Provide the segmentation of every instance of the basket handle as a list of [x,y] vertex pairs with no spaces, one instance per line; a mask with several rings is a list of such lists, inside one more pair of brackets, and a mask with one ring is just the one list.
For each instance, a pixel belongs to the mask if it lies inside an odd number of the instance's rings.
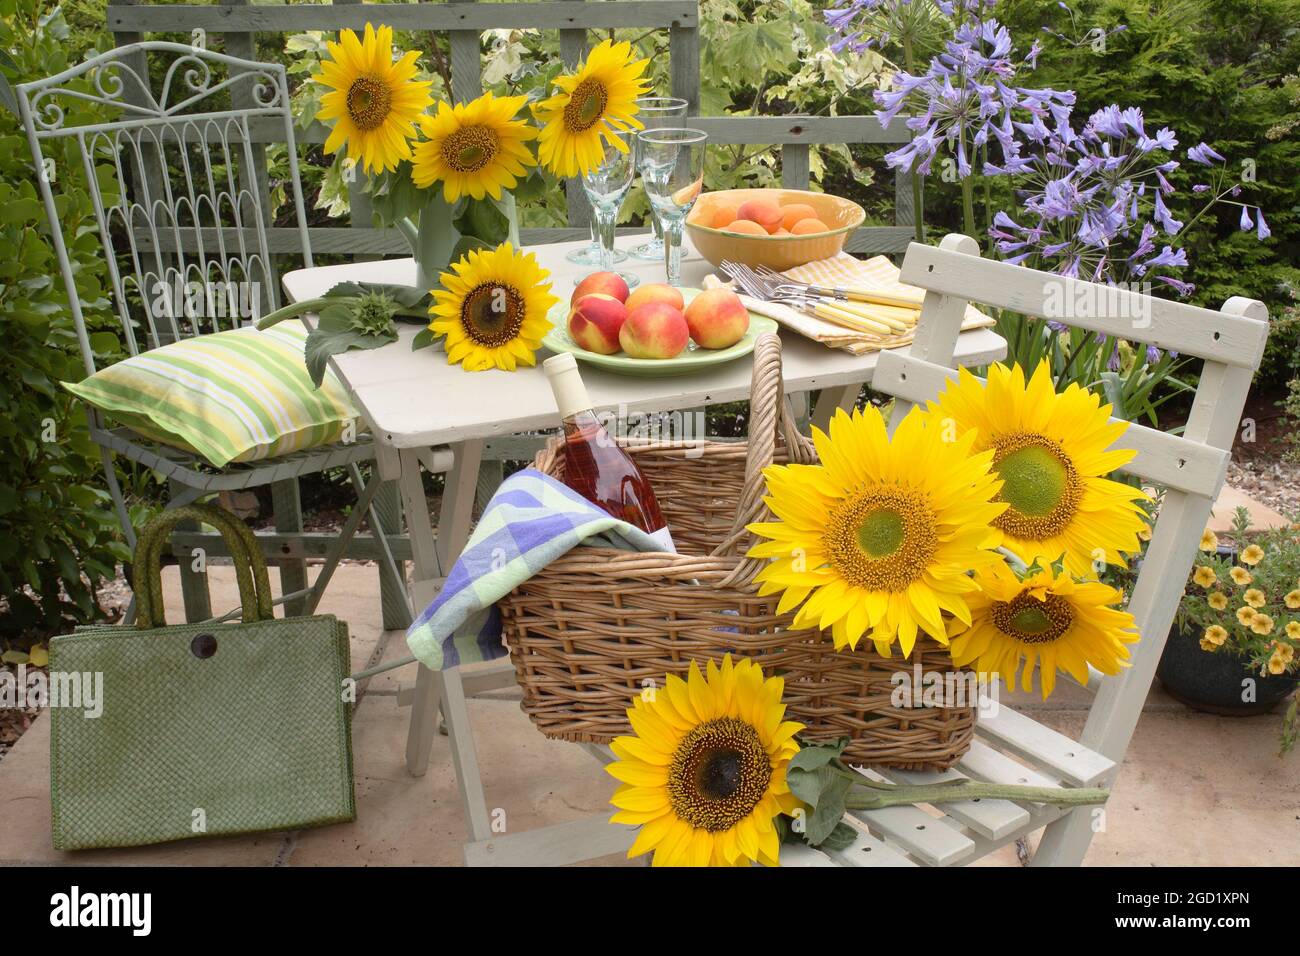
[[226,510],[210,504],[189,504],[165,511],[154,518],[141,530],[133,556],[138,629],[147,630],[165,626],[161,579],[161,553],[174,527],[181,521],[198,520],[215,527],[229,548],[236,574],[243,622],[250,623],[273,618],[270,583],[266,564],[252,532],[245,523]]
[[[763,471],[774,462],[778,449],[784,447],[791,462],[810,463],[816,458],[809,442],[798,433],[792,410],[783,388],[781,341],[776,333],[766,333],[758,338],[754,353],[745,477],[735,520],[729,533],[713,552],[714,556],[744,555],[755,541],[754,536],[745,528],[750,523],[767,520],[770,513],[763,499],[767,491]],[[766,562],[745,558],[734,572],[714,586],[729,587],[749,583]]]

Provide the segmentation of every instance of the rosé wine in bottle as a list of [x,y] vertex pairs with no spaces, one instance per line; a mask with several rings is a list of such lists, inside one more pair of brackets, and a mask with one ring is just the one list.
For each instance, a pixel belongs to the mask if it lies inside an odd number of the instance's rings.
[[645,531],[667,550],[675,551],[670,532],[661,512],[650,483],[632,459],[611,437],[596,416],[572,354],[562,353],[546,360],[543,369],[552,387],[564,429],[564,483],[604,511]]

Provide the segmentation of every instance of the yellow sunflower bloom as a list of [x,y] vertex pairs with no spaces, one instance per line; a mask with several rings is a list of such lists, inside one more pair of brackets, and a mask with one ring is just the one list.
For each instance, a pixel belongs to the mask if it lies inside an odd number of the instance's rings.
[[1257,613],[1255,609],[1247,605],[1243,605],[1234,613],[1238,622],[1244,625],[1249,626]]
[[1218,546],[1218,542],[1217,535],[1211,530],[1207,528],[1203,531],[1199,545],[1201,551],[1215,551]]
[[1265,555],[1264,551],[1259,545],[1251,544],[1241,551],[1240,559],[1242,563],[1252,566],[1258,565]]
[[1254,608],[1262,608],[1267,602],[1266,595],[1262,590],[1255,588],[1250,588],[1244,592],[1243,599],[1247,604]]
[[1010,506],[993,524],[1005,533],[1003,544],[1028,564],[1053,562],[1064,555],[1065,568],[1076,576],[1096,576],[1095,561],[1124,566],[1123,553],[1139,552],[1139,532],[1148,525],[1146,513],[1138,503],[1150,497],[1142,490],[1102,477],[1131,460],[1136,452],[1109,447],[1126,431],[1126,423],[1109,421],[1110,406],[1102,406],[1096,396],[1073,383],[1059,394],[1055,391],[1049,367],[1043,362],[1027,383],[1021,368],[992,365],[985,385],[964,369],[929,408],[937,417],[954,422],[959,431],[977,432],[976,451],[993,450],[994,470],[1004,482],[999,498]]
[[840,409],[829,425],[829,434],[813,429],[820,465],[777,465],[766,468],[767,503],[777,521],[752,523],[748,530],[767,540],[749,549],[750,557],[775,559],[756,575],[761,596],[784,592],[778,606],[781,613],[800,606],[793,626],[830,630],[836,647],[855,647],[865,632],[885,657],[896,638],[905,657],[910,654],[920,630],[946,644],[944,611],[969,624],[968,596],[977,589],[968,572],[1003,560],[995,550],[1001,536],[990,525],[1006,506],[992,500],[1000,484],[989,470],[993,452],[972,453],[973,432],[945,442],[940,423],[916,407],[900,424],[891,439],[879,410],[869,407],[849,415]]
[[607,38],[594,48],[577,71],[557,77],[553,82],[560,92],[534,105],[534,115],[543,126],[538,141],[539,161],[558,176],[567,177],[585,174],[600,165],[603,155],[602,138],[621,150],[627,147],[611,132],[644,128],[636,116],[638,109],[636,100],[651,89],[643,79],[649,60],[633,60],[632,44],[625,42],[615,43]]
[[1226,609],[1228,605],[1228,599],[1226,595],[1220,592],[1213,592],[1207,596],[1207,602],[1210,607],[1218,612]]
[[1036,667],[1044,700],[1053,692],[1057,671],[1071,675],[1080,683],[1087,684],[1090,665],[1111,676],[1127,665],[1129,653],[1126,645],[1138,641],[1132,615],[1112,607],[1123,600],[1119,590],[1096,581],[1076,581],[1066,574],[1058,576],[1052,569],[1040,570],[1022,581],[1004,561],[975,573],[980,592],[970,600],[973,621],[970,627],[953,637],[950,651],[957,666],[973,664],[980,674],[1000,674],[1009,685],[1014,685],[1017,668],[1021,670],[1021,686],[1030,691]]
[[764,679],[760,667],[748,658],[734,663],[728,654],[720,667],[710,659],[704,675],[693,661],[685,681],[671,674],[650,700],[640,696],[627,714],[636,735],[616,738],[610,746],[618,760],[606,766],[607,772],[622,783],[610,801],[619,809],[610,822],[641,826],[628,858],[652,852],[654,866],[743,866],[755,861],[777,866],[780,840],[773,821],[781,814],[792,814],[802,806],[786,784],[786,767],[800,747],[794,737],[804,725],[784,720],[783,679],[776,677]]
[[341,31],[339,42],[326,42],[331,59],[321,62],[321,72],[311,78],[331,90],[321,96],[320,119],[333,127],[323,147],[326,153],[335,153],[346,144],[349,158],[357,162],[368,173],[395,169],[399,162],[413,157],[409,141],[416,136],[415,123],[431,100],[428,81],[416,81],[418,51],[407,52],[394,62],[391,27],[366,25],[362,41],[353,30]]
[[436,114],[423,117],[420,124],[425,139],[414,146],[412,165],[412,180],[418,187],[427,188],[437,182],[442,182],[445,201],[454,204],[463,194],[479,200],[488,195],[499,200],[503,189],[512,189],[536,161],[527,142],[537,137],[537,130],[524,120],[514,118],[527,100],[527,96],[497,97],[488,92],[469,103],[448,104],[440,100]]
[[1197,585],[1207,588],[1216,583],[1217,577],[1214,569],[1208,566],[1198,566],[1193,575],[1193,580]]
[[1272,633],[1275,623],[1273,618],[1266,614],[1260,613],[1256,613],[1250,624],[1251,631],[1256,634],[1266,636]]
[[1204,632],[1204,639],[1217,646],[1224,644],[1228,637],[1228,633],[1226,629],[1219,625],[1212,625]]
[[1234,583],[1238,585],[1244,585],[1252,583],[1253,577],[1250,572],[1245,569],[1235,565],[1230,571],[1230,576]]
[[429,311],[434,317],[428,326],[433,333],[446,336],[445,345],[449,364],[461,363],[467,371],[491,369],[513,370],[520,364],[532,366],[543,336],[551,327],[546,313],[559,299],[550,293],[549,272],[540,266],[532,253],[519,253],[508,242],[490,251],[473,250],[440,275],[440,288],[432,291],[434,301]]

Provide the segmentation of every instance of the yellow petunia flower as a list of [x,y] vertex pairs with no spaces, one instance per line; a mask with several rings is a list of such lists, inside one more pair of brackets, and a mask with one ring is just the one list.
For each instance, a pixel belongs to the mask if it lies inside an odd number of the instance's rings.
[[1285,595],[1284,600],[1286,607],[1293,610],[1300,609],[1300,589],[1296,589],[1289,592]]
[[334,153],[346,145],[349,157],[369,173],[395,169],[400,161],[412,158],[410,142],[416,135],[415,123],[431,101],[430,82],[416,80],[418,51],[405,52],[396,62],[393,57],[391,27],[366,25],[363,40],[352,30],[342,30],[338,42],[326,42],[331,59],[321,61],[321,73],[311,76],[314,81],[330,89],[321,98],[320,119],[333,127],[324,145],[325,153]]
[[1232,580],[1238,585],[1244,585],[1252,583],[1253,577],[1248,570],[1235,565],[1229,572]]
[[993,524],[1004,533],[1003,545],[1027,563],[1051,563],[1064,556],[1065,568],[1076,577],[1096,577],[1095,561],[1124,566],[1124,554],[1140,551],[1138,532],[1149,525],[1142,503],[1150,497],[1140,489],[1105,477],[1133,459],[1135,451],[1113,447],[1128,425],[1110,420],[1111,407],[1075,383],[1057,393],[1046,361],[1027,379],[1020,366],[991,365],[987,383],[982,383],[964,368],[927,409],[940,420],[978,434],[974,450],[994,452],[993,470],[1004,481],[998,498],[1009,506]]
[[1250,544],[1240,553],[1240,559],[1242,563],[1252,566],[1258,565],[1265,555],[1264,551],[1258,544]]
[[1252,620],[1250,624],[1250,629],[1256,634],[1265,636],[1273,632],[1274,626],[1274,619],[1267,614],[1257,613]]
[[1300,622],[1294,621],[1286,623],[1285,632],[1288,637],[1294,640],[1300,640]]
[[1255,609],[1249,606],[1242,606],[1236,612],[1236,618],[1238,622],[1244,625],[1250,625],[1257,613]]
[[1273,675],[1281,675],[1287,671],[1294,657],[1294,649],[1288,644],[1278,644],[1268,662],[1269,673]]
[[1218,646],[1203,636],[1199,642],[1200,648],[1204,651],[1212,653],[1218,649]]
[[1223,645],[1229,636],[1226,629],[1219,625],[1212,625],[1204,632],[1204,639],[1217,646]]
[[1213,592],[1207,596],[1207,602],[1210,607],[1218,612],[1226,609],[1228,605],[1228,600],[1227,596],[1220,592]]
[[734,663],[728,654],[720,666],[711,659],[704,673],[692,661],[685,681],[672,674],[652,697],[639,696],[627,713],[635,735],[615,738],[610,748],[618,759],[605,767],[607,772],[622,783],[610,801],[619,810],[610,821],[641,827],[627,855],[631,858],[652,851],[654,866],[744,866],[754,862],[776,866],[781,842],[774,820],[782,814],[792,814],[803,805],[791,794],[786,779],[787,764],[800,748],[795,736],[804,725],[784,720],[783,678],[764,678],[759,666],[747,658]]
[[1218,545],[1217,535],[1211,530],[1207,528],[1203,532],[1199,543],[1200,550],[1213,552],[1217,549]]
[[1243,594],[1243,600],[1252,607],[1257,608],[1263,607],[1267,602],[1265,593],[1261,590],[1256,588],[1250,588]]
[[1208,566],[1198,566],[1193,575],[1193,581],[1200,587],[1207,588],[1217,582],[1217,576],[1214,569]]

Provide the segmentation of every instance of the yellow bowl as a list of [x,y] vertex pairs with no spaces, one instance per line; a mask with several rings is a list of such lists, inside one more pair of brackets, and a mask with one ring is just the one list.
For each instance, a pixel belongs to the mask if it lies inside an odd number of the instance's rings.
[[[735,189],[705,193],[700,196],[686,221],[686,229],[694,246],[704,258],[717,267],[723,259],[731,259],[753,267],[763,265],[781,271],[813,261],[834,257],[842,250],[849,235],[865,222],[865,210],[853,201],[822,193],[790,189],[772,188],[768,189]],[[761,236],[733,233],[700,223],[710,221],[721,205],[742,202],[759,197],[773,199],[782,206],[797,202],[811,206],[822,221],[832,227],[829,231],[807,235]]]

